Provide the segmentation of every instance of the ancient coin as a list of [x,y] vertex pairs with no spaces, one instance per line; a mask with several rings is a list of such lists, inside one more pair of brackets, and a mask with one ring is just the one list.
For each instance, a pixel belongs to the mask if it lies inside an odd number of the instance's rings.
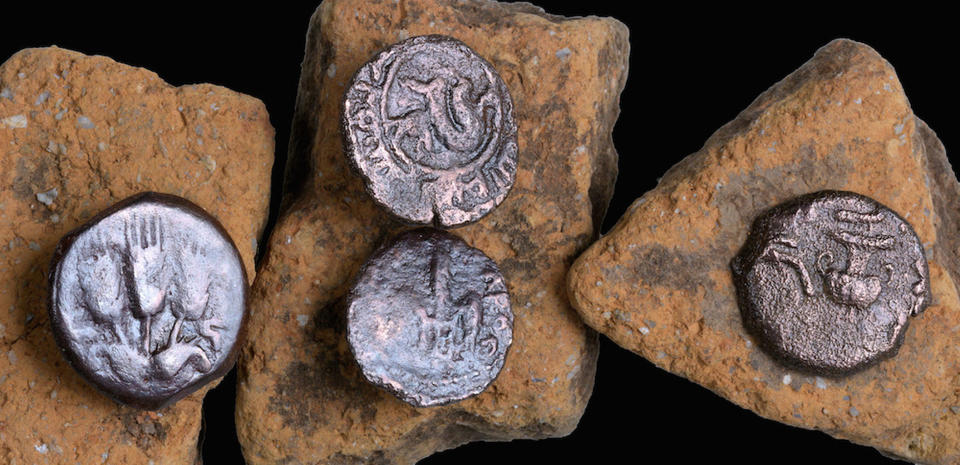
[[480,393],[495,379],[503,366],[512,338],[513,317],[507,289],[496,264],[481,251],[471,247],[455,236],[435,229],[419,229],[402,234],[379,249],[365,264],[347,298],[347,339],[364,376],[371,382],[391,392],[401,399],[417,407],[440,405],[460,400]]
[[120,402],[146,409],[159,409],[191,393],[213,379],[225,375],[235,360],[246,313],[246,274],[236,246],[216,219],[185,199],[165,194],[143,193],[120,202],[61,238],[54,255],[49,276],[49,312],[57,343],[71,365],[92,384]]
[[517,130],[511,97],[506,86],[493,66],[460,41],[446,36],[431,35],[411,38],[385,49],[358,70],[344,96],[342,121],[347,157],[354,168],[361,174],[372,197],[392,214],[409,223],[447,228],[475,221],[501,203],[514,183],[517,163]]
[[731,263],[742,316],[746,327],[769,353],[786,365],[818,375],[839,376],[849,374],[896,353],[902,343],[910,317],[923,311],[930,301],[928,266],[920,242],[911,226],[893,211],[869,198],[855,193],[838,191],[823,191],[799,197],[771,209],[756,219],[745,245]]

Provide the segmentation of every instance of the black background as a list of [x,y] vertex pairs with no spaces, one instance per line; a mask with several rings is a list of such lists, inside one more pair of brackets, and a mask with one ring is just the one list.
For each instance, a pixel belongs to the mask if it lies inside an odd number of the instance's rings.
[[[613,136],[620,155],[620,175],[603,231],[608,231],[633,200],[655,186],[657,177],[683,157],[698,150],[711,133],[743,110],[757,95],[809,59],[817,48],[838,37],[854,38],[872,46],[894,65],[915,112],[935,130],[948,149],[957,145],[952,111],[958,103],[955,26],[943,24],[948,14],[900,5],[896,9],[878,4],[844,10],[835,5],[790,4],[772,9],[733,10],[728,6],[712,11],[679,2],[673,11],[644,9],[631,2],[596,0],[585,2],[538,2],[555,14],[614,16],[628,25],[631,32],[630,76],[621,100],[622,113]],[[185,2],[130,2],[129,6],[57,5],[36,1],[32,4],[0,5],[0,61],[22,48],[55,45],[89,54],[105,55],[123,63],[148,68],[174,86],[208,81],[264,100],[277,133],[276,186],[286,152],[307,24],[317,3],[245,2],[217,3]],[[871,464],[898,463],[869,448],[765,420],[692,383],[661,370],[603,338],[594,394],[576,431],[567,438],[503,443],[474,443],[437,454],[420,462],[426,465],[500,462],[591,463],[599,462],[656,463],[667,460],[683,463],[707,460],[745,464],[814,462]],[[233,425],[234,376],[233,372],[205,399],[203,453],[207,464],[243,464]]]

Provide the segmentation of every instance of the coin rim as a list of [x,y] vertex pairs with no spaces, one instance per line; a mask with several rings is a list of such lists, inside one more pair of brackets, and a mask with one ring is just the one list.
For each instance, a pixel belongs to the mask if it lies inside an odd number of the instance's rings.
[[[456,38],[441,34],[428,34],[411,37],[383,48],[370,59],[361,64],[351,76],[340,100],[340,120],[339,129],[343,145],[344,155],[353,174],[362,179],[365,190],[371,199],[394,219],[403,224],[411,226],[431,226],[438,229],[451,229],[472,224],[485,217],[503,203],[509,195],[516,183],[520,155],[519,138],[519,126],[515,116],[513,100],[509,88],[496,67],[464,42]],[[517,146],[517,157],[509,186],[505,189],[499,201],[495,202],[489,210],[475,218],[454,224],[443,224],[434,210],[432,221],[418,222],[402,215],[388,204],[377,197],[372,186],[374,181],[365,175],[353,154],[357,148],[351,140],[349,130],[350,122],[346,110],[347,95],[354,86],[361,71],[367,66],[381,59],[381,57],[396,50],[417,42],[438,43],[448,42],[457,45],[461,45],[471,52],[475,57],[492,69],[499,84],[503,88],[505,99],[509,105],[509,119],[512,123],[509,128],[500,128],[504,142],[500,148],[511,141]]]
[[[202,208],[187,199],[170,194],[149,191],[136,194],[117,202],[66,234],[59,241],[51,258],[48,276],[48,287],[47,306],[52,330],[58,348],[71,367],[89,384],[102,393],[120,403],[146,410],[160,410],[191,394],[215,379],[223,376],[232,369],[239,355],[240,348],[246,343],[247,321],[249,316],[248,277],[243,260],[232,238],[220,222]],[[64,321],[56,309],[57,282],[61,275],[62,259],[81,235],[115,213],[130,206],[150,203],[181,209],[209,223],[226,241],[239,264],[243,282],[241,288],[242,314],[234,344],[211,371],[201,376],[174,393],[166,396],[142,396],[120,393],[113,390],[125,384],[101,382],[94,377],[96,370],[88,366],[83,357],[71,349]]]
[[358,344],[352,322],[356,318],[353,304],[358,294],[357,286],[373,261],[381,257],[400,243],[409,240],[425,241],[434,236],[462,243],[466,247],[477,251],[493,265],[495,271],[502,279],[510,297],[509,287],[496,262],[481,250],[473,247],[456,235],[449,232],[427,227],[421,227],[400,232],[383,243],[367,260],[355,275],[345,299],[346,313],[346,339],[352,358],[368,382],[392,394],[401,400],[415,407],[433,407],[447,405],[480,395],[499,377],[505,367],[514,339],[513,334],[516,316],[513,312],[512,299],[508,298],[509,307],[507,309],[511,314],[510,339],[503,352],[503,363],[497,371],[487,382],[463,396],[430,397],[430,399],[422,399],[427,396],[409,394],[388,384],[379,382],[372,368],[366,367],[360,362],[355,346],[363,344]]
[[756,264],[761,246],[760,242],[772,228],[772,222],[818,200],[840,197],[851,197],[882,208],[904,224],[918,247],[923,264],[923,278],[926,284],[926,288],[918,315],[924,311],[932,301],[929,266],[923,244],[911,224],[894,210],[872,198],[856,192],[840,190],[822,190],[791,198],[761,212],[754,220],[743,245],[730,263],[739,308],[744,327],[762,349],[775,360],[792,369],[809,374],[834,378],[844,377],[864,370],[896,355],[903,343],[913,315],[908,315],[897,337],[889,349],[877,353],[861,362],[846,368],[826,366],[802,360],[774,343],[783,338],[767,336],[773,332],[767,331],[759,316],[759,306],[753,304],[750,298],[753,286],[748,285],[746,276]]

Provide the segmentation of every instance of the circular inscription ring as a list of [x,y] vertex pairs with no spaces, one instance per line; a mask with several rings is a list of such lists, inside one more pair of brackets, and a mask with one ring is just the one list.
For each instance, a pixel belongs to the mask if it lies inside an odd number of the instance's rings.
[[347,298],[347,340],[365,377],[371,382],[391,392],[404,401],[418,407],[441,405],[459,400],[481,393],[499,374],[512,339],[513,316],[506,286],[496,264],[484,254],[451,234],[432,229],[419,229],[402,234],[379,249],[365,264]]
[[928,268],[920,242],[910,225],[893,211],[871,199],[851,192],[823,191],[800,197],[769,210],[757,219],[743,248],[731,264],[745,326],[758,338],[762,346],[787,365],[822,375],[846,375],[897,353],[908,324],[908,317],[922,312],[930,300]]
[[394,215],[412,224],[430,224],[446,228],[476,221],[503,201],[515,180],[517,157],[517,130],[512,101],[506,86],[494,68],[462,42],[446,36],[430,35],[411,38],[385,49],[358,70],[344,96],[342,122],[347,156],[352,166],[361,174],[372,197]]
[[201,208],[181,198],[167,194],[146,193],[125,199],[65,236],[58,245],[51,264],[49,310],[56,341],[70,364],[95,386],[121,402],[146,409],[160,409],[228,372],[236,358],[239,338],[245,318],[246,274],[239,254],[223,227]]

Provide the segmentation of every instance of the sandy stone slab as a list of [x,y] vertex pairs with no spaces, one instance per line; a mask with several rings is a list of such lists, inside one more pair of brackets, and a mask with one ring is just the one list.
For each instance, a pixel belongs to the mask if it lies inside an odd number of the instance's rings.
[[[596,18],[568,19],[550,15],[531,5],[488,2],[407,1],[403,2],[324,1],[311,20],[292,134],[285,204],[254,287],[250,341],[243,351],[238,379],[237,424],[245,456],[249,464],[411,463],[436,451],[472,441],[564,436],[575,428],[592,390],[598,346],[596,334],[584,326],[567,301],[564,278],[572,259],[592,241],[612,192],[617,163],[610,133],[619,111],[618,99],[626,78],[628,49],[627,28],[615,20]],[[513,342],[499,377],[483,394],[461,402],[436,408],[414,408],[364,381],[346,345],[341,298],[362,263],[382,240],[403,229],[374,204],[344,158],[339,125],[340,99],[354,72],[380,49],[405,38],[430,33],[448,34],[465,42],[499,71],[514,98],[520,151],[515,185],[503,204],[477,223],[452,231],[498,263],[509,289],[515,318]]]
[[[957,295],[960,188],[936,134],[913,114],[892,66],[867,45],[839,39],[821,48],[809,62],[765,92],[733,121],[718,130],[701,149],[672,167],[655,189],[638,198],[612,231],[582,254],[569,273],[570,298],[587,324],[660,367],[687,378],[760,415],[795,426],[814,429],[878,449],[887,454],[921,463],[957,463],[960,459],[960,302]],[[753,219],[765,209],[799,195],[824,189],[847,190],[870,196],[905,217],[917,231],[929,262],[933,302],[923,315],[913,318],[898,356],[848,377],[828,379],[791,371],[769,357],[744,330],[731,277],[730,261],[744,242]]]
[[47,273],[53,250],[60,237],[113,203],[135,193],[149,190],[175,194],[195,202],[221,221],[236,242],[247,269],[252,271],[256,244],[267,217],[274,146],[273,131],[264,105],[257,99],[209,84],[172,87],[149,70],[123,65],[105,57],[91,56],[56,48],[22,50],[0,66],[0,236],[0,334],[4,355],[0,359],[0,462],[11,464],[44,463],[132,463],[183,464],[197,462],[201,403],[206,388],[159,412],[144,412],[116,404],[82,380],[67,364],[54,343],[46,312]]

